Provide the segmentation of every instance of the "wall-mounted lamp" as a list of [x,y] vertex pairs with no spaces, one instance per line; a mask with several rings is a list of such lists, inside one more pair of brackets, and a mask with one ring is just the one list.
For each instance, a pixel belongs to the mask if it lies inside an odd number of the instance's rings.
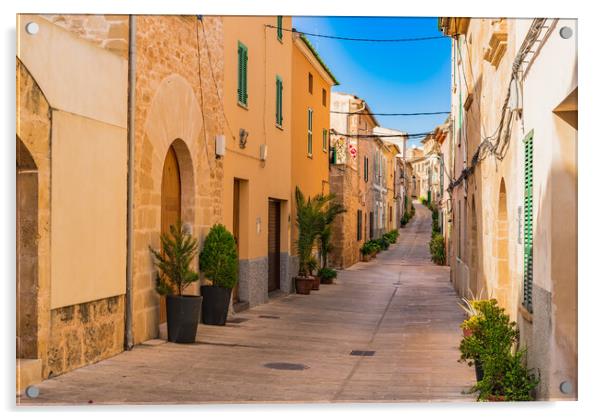
[[226,147],[225,136],[223,135],[217,135],[215,139],[215,150],[216,158],[219,159],[225,156],[226,151]]

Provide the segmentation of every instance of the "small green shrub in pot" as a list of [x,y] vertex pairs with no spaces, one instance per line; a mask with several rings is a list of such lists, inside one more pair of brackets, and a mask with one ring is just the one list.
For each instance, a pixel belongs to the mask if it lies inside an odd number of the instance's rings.
[[323,267],[325,268],[321,268],[318,272],[318,278],[319,276],[321,282],[325,284],[332,284],[333,280],[333,279],[337,277],[337,271],[333,269],[328,267]]
[[154,258],[154,264],[158,269],[156,277],[156,291],[161,295],[166,296],[166,306],[168,337],[168,341],[180,343],[190,343],[195,341],[196,334],[201,307],[201,297],[197,295],[190,295],[184,294],[187,287],[199,279],[199,274],[189,268],[197,253],[199,242],[183,229],[183,223],[179,222],[175,225],[170,225],[170,234],[162,234],[160,238],[161,242],[161,250],[156,250],[151,247],[149,249]]
[[515,322],[511,322],[509,317],[502,308],[498,306],[495,298],[477,301],[472,301],[471,304],[477,312],[462,323],[461,327],[465,330],[470,330],[471,334],[465,335],[461,342],[460,347],[461,356],[459,361],[474,365],[481,370],[480,375],[477,370],[477,384],[470,390],[478,393],[478,401],[525,401],[533,399],[532,393],[539,381],[533,373],[524,366],[524,358],[526,350],[516,350],[519,335]]
[[238,258],[234,236],[228,231],[224,225],[216,224],[210,230],[205,240],[199,261],[199,267],[211,284],[202,286],[202,294],[204,298],[202,315],[203,323],[213,325],[225,325],[231,293],[238,280]]

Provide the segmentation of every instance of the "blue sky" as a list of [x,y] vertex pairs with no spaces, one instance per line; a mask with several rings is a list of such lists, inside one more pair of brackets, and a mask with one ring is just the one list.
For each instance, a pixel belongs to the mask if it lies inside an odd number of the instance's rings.
[[[450,109],[450,39],[445,39],[400,43],[381,43],[345,41],[307,36],[341,84],[332,90],[353,94],[365,99],[373,112],[395,112],[399,113],[445,111]],[[435,18],[383,17],[293,17],[293,25],[298,31],[347,37],[380,39],[440,36]],[[430,116],[377,116],[380,125],[412,133],[425,132],[444,122],[446,115]]]

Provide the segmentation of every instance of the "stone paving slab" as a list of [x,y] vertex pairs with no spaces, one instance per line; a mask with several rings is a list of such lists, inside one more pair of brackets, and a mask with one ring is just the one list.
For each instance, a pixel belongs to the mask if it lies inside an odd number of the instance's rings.
[[[459,325],[464,317],[449,281],[449,268],[432,265],[428,249],[430,230],[430,212],[418,204],[415,218],[401,233],[399,242],[370,262],[357,264],[339,274],[335,284],[322,286],[308,296],[294,295],[279,298],[236,315],[240,322],[221,327],[199,325],[197,344],[181,345],[154,340],[109,359],[45,381],[39,386],[40,395],[36,400],[20,399],[18,404],[59,405],[86,404],[172,404],[284,402],[381,402],[474,401],[474,396],[463,394],[474,382],[474,369],[458,363],[460,335]],[[305,365],[303,370],[277,370],[266,368],[265,363],[284,362]],[[375,351],[374,356],[351,356],[351,350]]]

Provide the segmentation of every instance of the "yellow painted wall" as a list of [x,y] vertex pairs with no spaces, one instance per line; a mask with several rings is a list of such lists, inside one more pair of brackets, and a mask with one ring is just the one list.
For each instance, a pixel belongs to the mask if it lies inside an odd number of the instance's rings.
[[[329,180],[329,148],[328,133],[325,147],[323,147],[323,130],[330,130],[330,82],[325,79],[305,55],[309,50],[300,39],[293,42],[292,61],[292,90],[293,98],[291,119],[292,123],[291,170],[292,177],[291,190],[291,198],[293,202],[291,218],[292,222],[292,237],[293,245],[297,235],[297,228],[295,222],[296,214],[294,201],[296,185],[298,186],[306,197],[318,194],[326,194],[330,193]],[[308,108],[313,109],[312,154],[308,154]],[[310,94],[308,81],[309,73],[313,75],[313,93]],[[324,106],[322,100],[322,89],[326,90],[326,100]]]
[[125,129],[61,111],[54,111],[52,129],[52,163],[51,196],[53,210],[51,214],[51,309],[113,296],[125,293],[126,221],[126,204],[127,154]]
[[[224,82],[222,95],[227,122],[225,130],[227,149],[224,159],[223,196],[224,223],[231,230],[233,225],[233,184],[235,178],[249,181],[241,195],[239,252],[241,260],[267,256],[268,210],[268,198],[281,199],[281,252],[289,251],[290,224],[288,204],[291,190],[290,143],[292,117],[291,110],[292,82],[291,71],[292,33],[284,31],[282,41],[278,41],[276,30],[264,26],[277,24],[276,16],[238,17],[228,16],[223,18],[224,46]],[[238,42],[242,42],[248,49],[248,107],[242,107],[237,102],[238,75],[237,71]],[[281,128],[276,126],[276,74],[283,80],[283,123]],[[249,132],[245,148],[239,147],[239,131],[242,127]],[[261,162],[260,158],[260,144],[267,144],[267,159]],[[283,17],[283,28],[291,30],[291,17]],[[248,196],[248,203],[243,202]]]

